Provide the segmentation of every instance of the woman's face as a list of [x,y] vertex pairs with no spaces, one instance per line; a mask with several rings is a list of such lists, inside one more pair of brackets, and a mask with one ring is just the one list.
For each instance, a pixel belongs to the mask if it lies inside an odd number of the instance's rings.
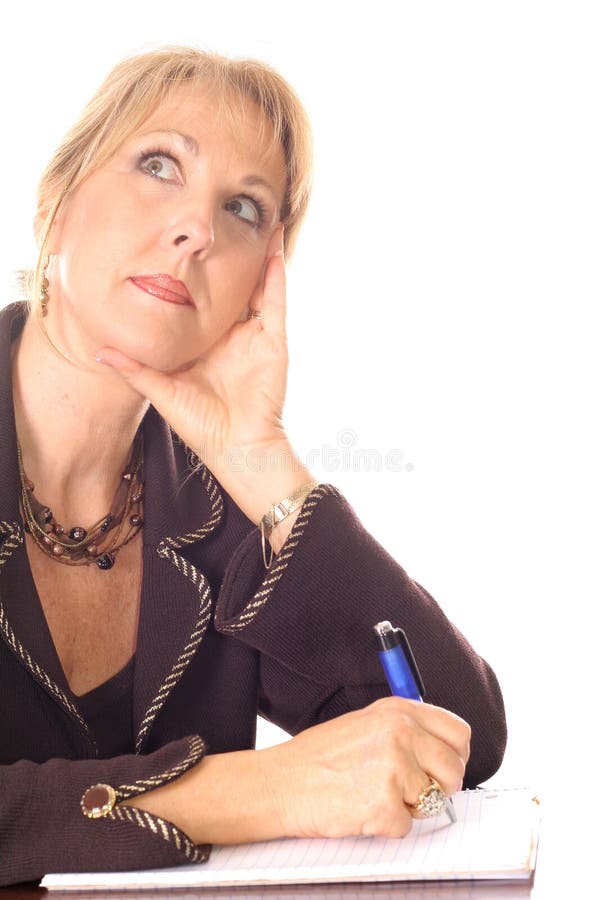
[[[88,177],[70,197],[50,232],[50,298],[47,327],[62,350],[88,364],[99,347],[112,346],[146,364],[167,371],[180,368],[201,357],[245,312],[249,299],[262,274],[270,238],[278,224],[286,183],[284,155],[279,145],[266,158],[257,136],[262,112],[249,100],[239,135],[234,136],[225,122],[218,122],[212,100],[185,86],[162,104],[101,168]],[[180,302],[187,289],[189,299]]]

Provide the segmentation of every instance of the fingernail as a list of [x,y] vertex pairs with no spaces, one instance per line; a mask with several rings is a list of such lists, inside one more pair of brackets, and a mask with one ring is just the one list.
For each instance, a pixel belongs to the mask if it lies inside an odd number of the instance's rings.
[[109,366],[114,367],[110,359],[107,359],[105,355],[100,350],[95,354],[94,358],[96,362]]

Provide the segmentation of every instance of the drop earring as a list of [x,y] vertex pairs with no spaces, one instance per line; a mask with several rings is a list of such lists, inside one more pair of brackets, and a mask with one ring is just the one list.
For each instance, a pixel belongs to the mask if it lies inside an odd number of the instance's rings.
[[43,263],[41,284],[40,291],[40,303],[41,313],[44,318],[47,315],[49,299],[49,281],[47,277],[47,271],[49,263],[49,256],[46,256]]

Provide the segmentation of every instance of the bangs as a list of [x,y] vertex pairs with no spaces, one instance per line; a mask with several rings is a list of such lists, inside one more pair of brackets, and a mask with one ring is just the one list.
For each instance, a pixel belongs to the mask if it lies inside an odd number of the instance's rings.
[[37,311],[41,283],[42,261],[53,221],[72,192],[121,147],[163,101],[170,99],[177,91],[188,87],[210,97],[219,123],[226,124],[236,142],[243,148],[242,127],[252,117],[256,123],[256,145],[260,161],[265,161],[281,148],[285,157],[286,187],[280,217],[284,230],[285,255],[292,253],[299,227],[305,215],[312,184],[312,137],[307,115],[295,92],[282,76],[267,64],[251,59],[232,59],[192,47],[167,45],[156,50],[126,58],[113,69],[83,111],[77,123],[66,135],[42,175],[38,189],[38,205],[36,227],[39,255],[34,271],[27,281],[32,308]]

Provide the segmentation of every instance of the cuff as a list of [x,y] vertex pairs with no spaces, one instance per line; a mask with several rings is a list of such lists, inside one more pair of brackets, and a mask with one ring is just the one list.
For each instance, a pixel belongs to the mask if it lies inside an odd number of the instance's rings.
[[309,531],[312,517],[317,506],[325,496],[342,497],[340,491],[331,484],[320,484],[307,495],[288,538],[268,570],[264,566],[260,533],[259,529],[253,530],[238,547],[229,564],[222,584],[215,616],[215,627],[222,633],[235,635],[244,629],[255,619],[270,600],[277,584],[292,564],[297,549],[305,533]]
[[188,746],[187,753],[183,759],[155,774],[127,783],[113,785],[102,782],[90,785],[84,792],[80,801],[81,812],[88,819],[94,820],[103,819],[137,829],[145,830],[167,844],[185,857],[189,863],[206,861],[210,854],[210,845],[196,845],[178,828],[159,817],[134,807],[117,805],[123,801],[164,785],[179,777],[202,759],[206,751],[205,743],[198,735],[186,739]]

